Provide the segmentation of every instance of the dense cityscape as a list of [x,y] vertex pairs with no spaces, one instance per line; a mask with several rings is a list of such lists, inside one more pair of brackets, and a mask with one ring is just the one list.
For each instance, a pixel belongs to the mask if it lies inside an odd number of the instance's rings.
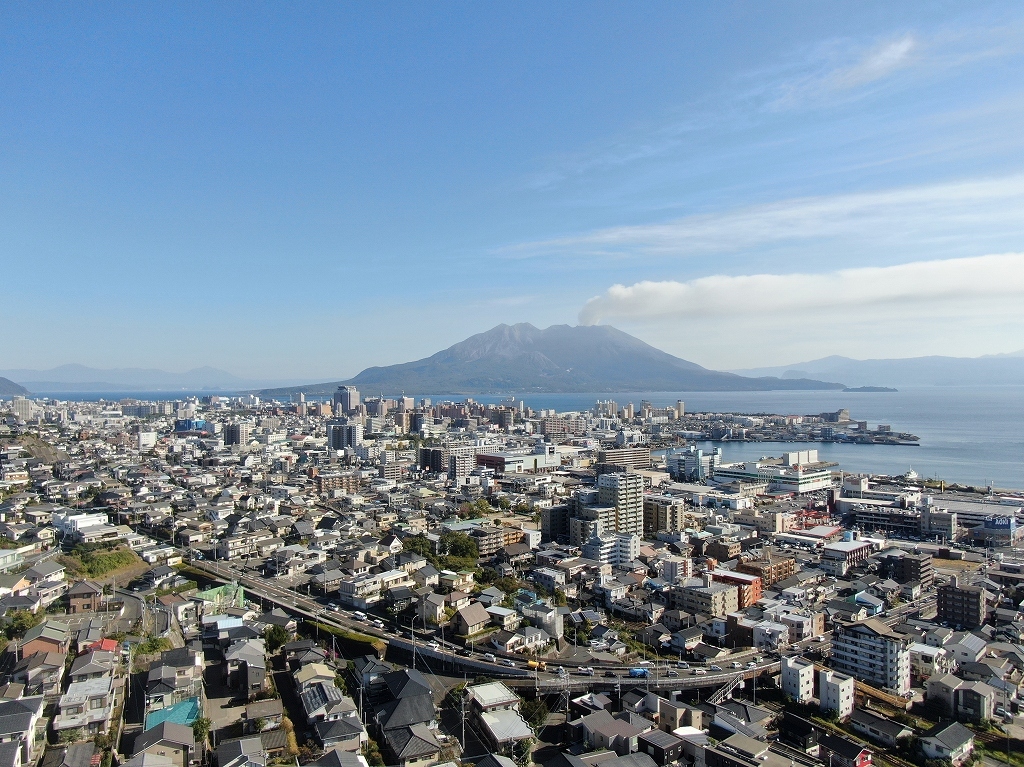
[[[596,402],[586,413],[534,410],[521,398],[493,404],[365,395],[344,385],[329,398],[281,402],[250,394],[159,401],[78,402],[17,396],[0,404],[0,609],[7,643],[0,666],[0,766],[258,767],[296,763],[339,767],[525,766],[580,767],[869,767],[964,765],[996,757],[1020,763],[1020,686],[1024,680],[1024,496],[999,489],[951,486],[908,473],[868,477],[819,458],[814,442],[914,443],[896,424],[868,424],[846,410],[808,415],[687,412],[685,404]],[[762,441],[786,449],[757,461],[729,462],[729,440]]]

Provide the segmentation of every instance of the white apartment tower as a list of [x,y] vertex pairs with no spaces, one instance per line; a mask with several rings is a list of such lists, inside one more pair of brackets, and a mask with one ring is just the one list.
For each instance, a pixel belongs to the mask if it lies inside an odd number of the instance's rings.
[[910,641],[894,632],[883,623],[874,618],[859,622],[837,624],[834,630],[831,651],[831,665],[837,670],[874,686],[902,694],[910,690]]

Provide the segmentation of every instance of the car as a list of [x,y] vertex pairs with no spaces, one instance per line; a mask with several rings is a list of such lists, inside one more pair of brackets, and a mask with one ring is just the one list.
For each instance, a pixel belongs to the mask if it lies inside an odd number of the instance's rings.
[[427,646],[431,649],[435,651],[441,651],[441,645],[436,641],[430,641]]
[[363,621],[367,620],[367,616],[364,612],[358,611],[354,611],[352,614],[352,618],[356,620]]
[[677,670],[673,669],[669,669],[666,674],[670,677],[677,677],[679,676],[679,672]]
[[496,656],[492,653],[485,653],[483,657],[487,661],[492,663],[496,662]]
[[738,669],[742,667],[742,664],[736,661],[733,661],[730,665],[730,667],[734,669]]
[[757,664],[752,661],[747,663],[747,668],[756,668]]
[[639,666],[647,666],[652,665],[652,661],[648,660],[643,660],[638,663]]
[[458,650],[457,655],[464,657],[471,657],[472,653],[469,649],[465,648],[461,648],[463,649]]
[[608,670],[604,672],[603,676],[606,677],[611,677],[613,678],[617,676],[615,672],[610,670]]
[[566,674],[564,667],[560,666],[556,669],[556,673],[560,676],[565,676]]
[[711,665],[710,664],[709,669],[713,671],[721,671],[723,670],[720,666],[716,665]]
[[577,671],[578,674],[588,676],[594,676],[594,669],[590,667],[583,666],[578,668]]
[[514,660],[508,659],[502,659],[501,663],[506,666],[513,668],[515,668],[516,664]]
[[677,661],[676,667],[679,668],[684,669],[688,669],[689,667],[689,663],[684,661],[679,660],[681,661]]
[[817,642],[821,642],[825,641],[825,637],[823,635],[819,635],[814,637],[814,641]]
[[340,609],[339,605],[333,602],[327,604],[327,610],[334,612],[338,612]]
[[372,625],[379,629],[383,629],[385,624],[379,619],[375,619],[371,621],[371,625]]
[[700,668],[693,670],[694,675],[707,675],[707,670]]

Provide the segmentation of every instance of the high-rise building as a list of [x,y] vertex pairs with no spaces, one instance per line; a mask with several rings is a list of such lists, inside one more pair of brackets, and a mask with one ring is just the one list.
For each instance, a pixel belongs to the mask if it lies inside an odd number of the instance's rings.
[[643,535],[643,501],[644,481],[642,475],[632,472],[620,472],[601,475],[598,479],[599,505],[615,507],[615,532]]
[[840,622],[834,627],[831,651],[831,664],[835,669],[876,687],[894,691],[900,695],[910,690],[910,639],[896,633],[876,618],[850,623]]
[[333,396],[333,410],[335,414],[344,414],[356,409],[360,403],[360,395],[358,390],[353,386],[339,386]]
[[12,409],[15,416],[18,420],[29,422],[33,416],[34,404],[28,399],[22,396],[15,396],[12,401]]
[[223,435],[224,446],[237,445],[247,445],[250,441],[252,430],[251,424],[246,423],[229,423],[224,426]]
[[345,421],[331,420],[327,425],[327,444],[330,449],[339,450],[361,446],[363,442],[363,434],[364,428],[362,424]]

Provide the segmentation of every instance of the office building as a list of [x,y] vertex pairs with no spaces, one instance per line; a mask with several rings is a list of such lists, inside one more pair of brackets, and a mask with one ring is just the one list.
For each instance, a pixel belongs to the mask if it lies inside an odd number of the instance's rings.
[[851,623],[838,622],[834,628],[831,651],[831,665],[837,670],[877,687],[903,694],[910,690],[910,640],[894,632],[879,620],[869,619],[864,621]]
[[333,410],[335,414],[346,414],[356,409],[360,403],[360,392],[353,386],[339,386],[333,397]]

